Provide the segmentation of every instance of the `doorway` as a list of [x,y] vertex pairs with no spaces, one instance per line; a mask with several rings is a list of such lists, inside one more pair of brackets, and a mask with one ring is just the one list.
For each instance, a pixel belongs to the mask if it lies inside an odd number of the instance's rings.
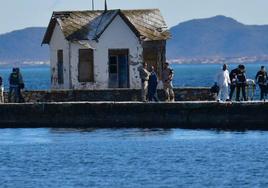
[[113,49],[111,50],[109,50],[109,88],[129,88],[129,65],[128,60],[129,50],[127,49],[116,49],[118,50]]

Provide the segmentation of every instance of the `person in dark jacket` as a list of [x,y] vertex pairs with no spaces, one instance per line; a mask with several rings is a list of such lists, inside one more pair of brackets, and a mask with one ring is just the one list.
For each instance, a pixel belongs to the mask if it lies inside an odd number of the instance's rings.
[[239,68],[239,70],[237,74],[237,81],[236,86],[237,90],[236,95],[236,101],[240,101],[240,90],[242,90],[242,96],[244,101],[247,101],[246,91],[246,87],[247,83],[245,72],[246,70],[245,71],[245,67],[244,65],[240,65]]
[[231,84],[230,85],[230,92],[229,99],[232,100],[234,92],[236,87],[237,75],[239,71],[239,65],[237,68],[232,70],[230,73],[230,76],[229,74]]
[[230,97],[229,95],[230,100],[232,100],[235,89],[237,89],[236,96],[236,101],[239,101],[240,99],[240,91],[242,88],[242,94],[243,98],[245,101],[247,100],[245,86],[246,88],[246,80],[245,71],[245,67],[244,65],[240,65],[235,69],[233,69],[230,73],[230,79],[231,83],[230,88]]
[[[24,89],[24,84],[22,76],[19,68],[14,68],[13,67],[12,72],[9,77],[9,84],[10,86],[8,96],[8,101],[10,102],[14,102],[18,103],[20,102],[24,102],[24,100],[21,93],[21,89]],[[14,101],[11,101],[12,92],[14,95]]]
[[[12,72],[9,77],[9,86],[8,101],[11,102],[19,102],[19,76],[17,72],[17,70],[18,69],[14,68],[13,67]],[[13,93],[14,95],[14,101],[11,101],[11,97]]]
[[261,66],[261,70],[259,71],[258,72],[255,78],[255,79],[259,86],[260,90],[260,100],[263,100],[265,95],[266,95],[267,91],[267,73],[264,66]]
[[159,102],[157,95],[157,89],[158,81],[157,74],[155,72],[154,66],[151,67],[151,72],[149,77],[148,86],[148,99],[149,101],[153,101],[153,100],[157,102],[158,100]]

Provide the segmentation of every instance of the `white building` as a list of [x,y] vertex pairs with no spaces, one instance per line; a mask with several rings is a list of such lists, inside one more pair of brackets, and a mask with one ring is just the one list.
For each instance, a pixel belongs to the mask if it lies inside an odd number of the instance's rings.
[[51,19],[45,35],[42,44],[48,44],[50,48],[51,76],[51,82],[52,90],[63,89],[96,89],[119,88],[140,88],[140,81],[138,69],[142,62],[146,62],[150,65],[154,65],[157,69],[159,76],[162,70],[162,66],[165,61],[166,45],[166,41],[170,36],[165,22],[158,9],[150,9],[148,10],[119,10],[97,11],[78,11],[54,12]]

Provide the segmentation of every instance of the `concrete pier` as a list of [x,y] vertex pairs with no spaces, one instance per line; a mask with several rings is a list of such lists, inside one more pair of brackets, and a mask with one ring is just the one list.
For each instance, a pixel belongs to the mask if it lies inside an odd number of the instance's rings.
[[39,128],[43,127],[60,128],[163,128],[167,129],[172,128],[201,129],[214,129],[247,130],[268,130],[268,103],[258,102],[232,103],[200,102],[188,102],[165,103],[150,103],[128,102],[68,102],[38,103],[16,104],[0,104],[0,128]]

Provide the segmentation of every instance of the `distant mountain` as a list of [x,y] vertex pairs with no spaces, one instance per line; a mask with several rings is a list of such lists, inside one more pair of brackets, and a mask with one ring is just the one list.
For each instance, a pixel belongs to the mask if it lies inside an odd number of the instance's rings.
[[[196,19],[181,23],[171,28],[172,38],[167,43],[167,59],[186,58],[220,57],[260,56],[268,54],[268,25],[245,25],[236,21],[234,19],[223,16],[217,16],[212,18],[202,19]],[[5,61],[8,62],[15,62],[19,63],[23,61],[49,61],[49,52],[47,44],[41,47],[41,43],[46,29],[45,27],[32,27],[0,35],[0,63]]]
[[256,26],[258,25],[245,25],[236,21],[234,19],[223,16],[217,16],[212,18],[202,19],[198,19],[185,22],[179,24],[175,26],[170,29],[172,34],[172,39],[168,41],[167,46],[167,57],[170,59],[175,59],[181,57],[191,58],[196,57],[221,56],[219,57],[240,56],[248,56],[263,55],[268,54],[268,25]]
[[2,34],[0,36],[0,62],[3,61],[11,62],[28,61],[48,61],[49,57],[49,53],[48,48],[47,46],[41,46],[42,39],[44,35],[46,28],[42,27],[30,27],[32,28],[28,28],[11,32],[10,33]]

